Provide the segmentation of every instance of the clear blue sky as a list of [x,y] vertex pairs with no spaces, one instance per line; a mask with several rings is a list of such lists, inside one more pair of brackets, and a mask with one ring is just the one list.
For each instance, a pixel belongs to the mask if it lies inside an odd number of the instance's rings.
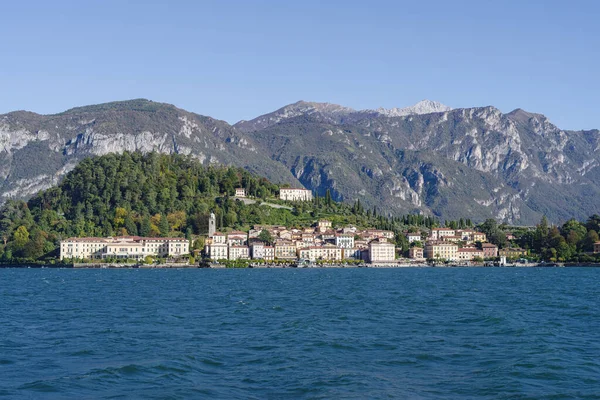
[[75,106],[141,97],[171,103],[185,109],[231,122],[249,119],[298,100],[333,102],[359,109],[410,105],[426,97],[456,107],[494,105],[505,113],[517,108],[543,113],[564,130],[600,128],[600,22],[600,1],[506,0],[502,1],[324,1],[314,0],[292,1],[151,1],[76,0],[30,1],[3,1],[0,21],[0,113],[21,109],[53,114]]

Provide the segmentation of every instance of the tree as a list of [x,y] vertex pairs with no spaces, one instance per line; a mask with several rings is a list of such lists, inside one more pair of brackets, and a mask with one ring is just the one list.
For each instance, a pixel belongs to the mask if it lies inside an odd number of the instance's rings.
[[158,229],[159,227],[160,236],[164,237],[168,237],[170,232],[170,229],[169,224],[167,218],[164,214],[161,214]]
[[600,238],[598,234],[595,230],[592,230],[588,231],[582,243],[582,250],[590,252],[594,250],[594,243],[600,241]]
[[137,236],[138,234],[137,226],[134,221],[131,215],[131,213],[128,213],[124,221],[124,226],[127,231],[129,235]]
[[18,249],[22,249],[28,243],[30,234],[25,226],[19,226],[15,232],[14,233],[14,243],[16,248]]
[[270,245],[271,244],[273,243],[273,238],[271,234],[268,230],[262,230],[257,238],[264,242]]
[[142,219],[139,232],[140,236],[145,237],[146,237],[150,236],[151,232],[151,226],[150,217],[146,214]]
[[125,222],[125,218],[128,214],[126,209],[121,207],[117,207],[115,211],[115,216],[113,222],[114,227],[117,228],[123,226]]
[[572,247],[574,252],[579,244],[580,247],[587,233],[587,230],[585,226],[574,219],[571,219],[563,224],[561,228],[561,232],[562,236],[566,239],[567,244]]

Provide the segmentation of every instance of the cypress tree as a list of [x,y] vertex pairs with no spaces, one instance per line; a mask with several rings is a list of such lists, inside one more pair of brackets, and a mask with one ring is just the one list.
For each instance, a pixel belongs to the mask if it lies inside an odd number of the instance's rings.
[[140,236],[144,237],[148,237],[150,234],[151,228],[151,224],[150,219],[148,215],[145,215],[143,218],[141,223],[139,232]]
[[170,230],[167,218],[165,214],[161,214],[161,216],[159,226],[159,230],[162,237],[167,237],[169,234]]

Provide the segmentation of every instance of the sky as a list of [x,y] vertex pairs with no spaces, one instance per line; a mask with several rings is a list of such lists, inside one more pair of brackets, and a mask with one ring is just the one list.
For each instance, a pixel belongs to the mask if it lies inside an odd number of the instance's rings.
[[278,0],[215,1],[189,0],[151,1],[76,0],[2,2],[0,25],[0,113],[23,109],[49,115],[77,106],[138,98],[170,103],[186,110],[234,123],[242,119],[250,119],[299,100],[336,103],[357,109],[405,107],[424,99],[436,100],[455,108],[493,105],[505,113],[517,108],[544,114],[562,129],[600,129],[600,23],[600,2],[581,0],[428,1]]

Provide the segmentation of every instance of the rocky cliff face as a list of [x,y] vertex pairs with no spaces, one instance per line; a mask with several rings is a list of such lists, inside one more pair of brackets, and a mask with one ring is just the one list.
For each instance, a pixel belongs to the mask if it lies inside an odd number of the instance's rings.
[[600,160],[597,151],[600,145],[600,134],[597,130],[576,132],[560,130],[541,115],[518,109],[506,115],[493,107],[453,109],[434,102],[423,102],[405,109],[355,111],[349,108],[325,103],[298,102],[251,121],[242,121],[233,126],[221,121],[180,110],[173,106],[144,100],[133,100],[78,108],[55,115],[44,116],[27,112],[15,112],[0,116],[0,195],[3,199],[28,196],[55,183],[84,157],[122,151],[155,151],[190,155],[205,163],[221,163],[241,166],[275,181],[307,186],[322,195],[329,188],[337,199],[351,201],[360,198],[364,204],[395,212],[417,212],[432,213],[442,218],[469,216],[475,219],[494,217],[508,222],[535,223],[544,213],[555,222],[572,217],[584,218],[600,207]]

